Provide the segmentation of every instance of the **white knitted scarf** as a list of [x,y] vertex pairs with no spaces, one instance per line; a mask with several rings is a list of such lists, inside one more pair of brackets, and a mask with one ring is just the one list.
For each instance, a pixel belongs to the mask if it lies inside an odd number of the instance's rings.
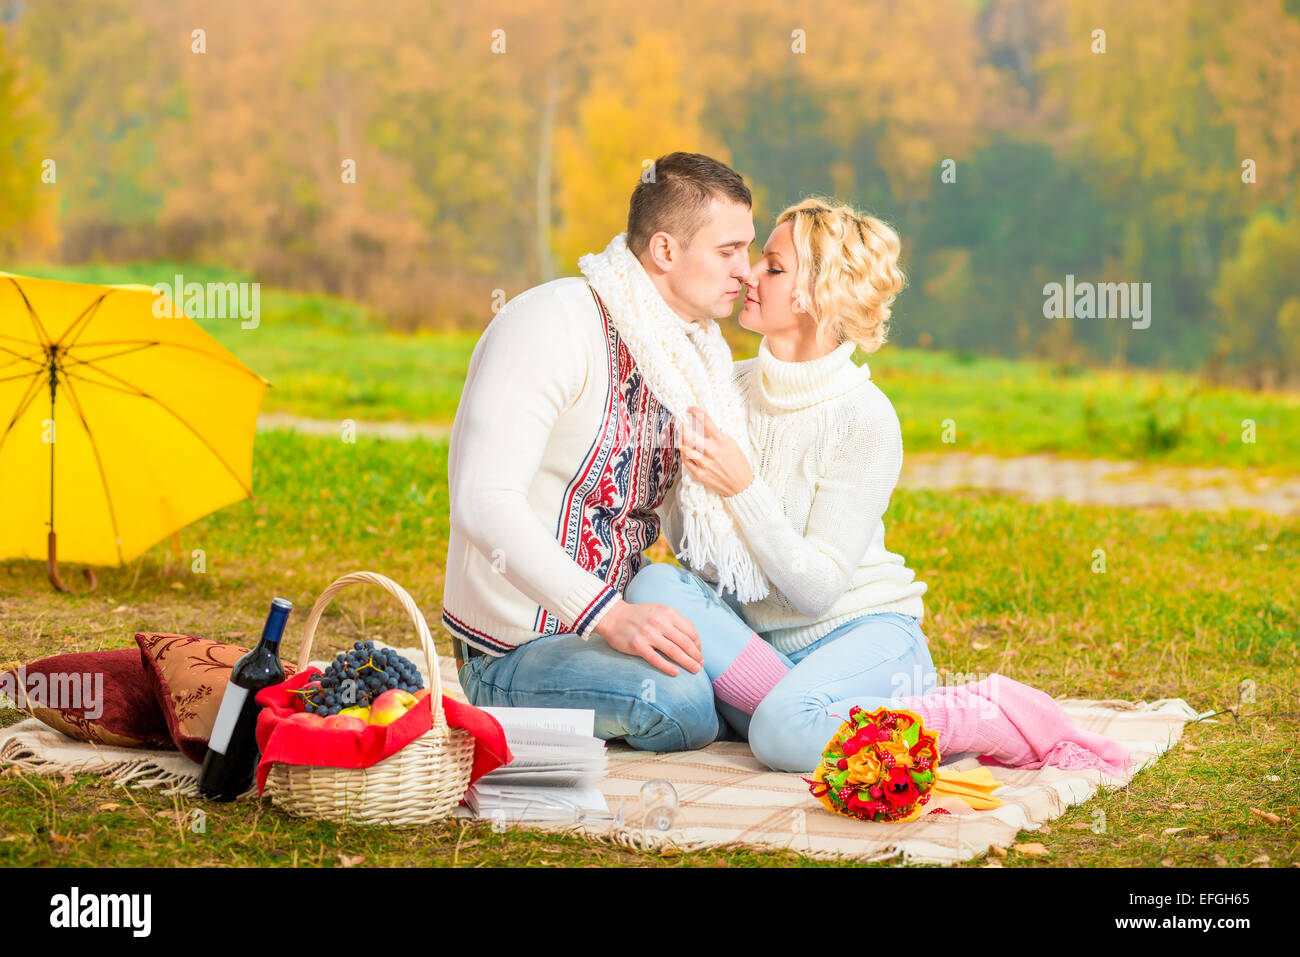
[[[682,426],[692,405],[702,408],[722,431],[737,440],[748,461],[752,462],[744,402],[732,379],[732,355],[716,321],[701,323],[684,320],[669,307],[626,244],[626,232],[616,236],[602,253],[584,255],[577,261],[580,270],[605,303],[617,332],[633,357],[646,385]],[[683,465],[676,499],[683,526],[679,561],[701,576],[717,579],[717,594],[729,589],[744,604],[767,596],[770,582],[751,555],[721,497],[696,480]]]

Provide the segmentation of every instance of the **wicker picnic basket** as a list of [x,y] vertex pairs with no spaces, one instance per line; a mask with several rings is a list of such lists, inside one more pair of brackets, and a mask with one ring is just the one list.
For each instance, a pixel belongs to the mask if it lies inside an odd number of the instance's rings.
[[438,659],[427,622],[409,594],[399,585],[377,572],[356,571],[337,578],[318,597],[308,619],[297,666],[300,672],[308,666],[314,633],[322,613],[334,595],[350,584],[376,583],[398,599],[416,626],[429,671],[433,724],[431,730],[370,767],[357,769],[275,763],[270,769],[265,787],[274,803],[290,813],[333,821],[398,825],[426,824],[449,817],[467,790],[476,739],[465,729],[449,727],[442,705],[442,692]]

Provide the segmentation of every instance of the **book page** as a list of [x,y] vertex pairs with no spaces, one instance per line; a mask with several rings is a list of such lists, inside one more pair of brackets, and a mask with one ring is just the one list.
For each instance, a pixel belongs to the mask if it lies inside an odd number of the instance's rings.
[[512,731],[535,730],[555,732],[563,734],[593,737],[595,711],[590,709],[530,708],[493,707],[482,707],[481,710],[491,715],[499,722],[509,738]]

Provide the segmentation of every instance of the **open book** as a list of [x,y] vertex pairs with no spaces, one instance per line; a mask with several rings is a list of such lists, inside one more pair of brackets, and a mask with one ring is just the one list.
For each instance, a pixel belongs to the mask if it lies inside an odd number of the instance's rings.
[[477,817],[511,821],[532,820],[551,821],[608,818],[608,807],[597,785],[608,771],[604,740],[594,736],[594,709],[575,709],[484,707],[501,725],[514,760],[477,780],[468,790],[464,800]]

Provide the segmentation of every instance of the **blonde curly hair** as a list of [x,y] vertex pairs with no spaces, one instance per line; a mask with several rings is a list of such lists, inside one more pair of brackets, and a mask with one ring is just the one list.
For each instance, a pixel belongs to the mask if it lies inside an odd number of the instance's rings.
[[797,299],[802,299],[815,322],[817,339],[822,348],[852,340],[864,353],[877,351],[886,340],[893,301],[906,284],[906,276],[897,263],[902,245],[896,232],[883,221],[844,204],[837,204],[815,195],[785,209],[777,218],[774,228],[792,221],[792,236],[798,259],[795,281]]

